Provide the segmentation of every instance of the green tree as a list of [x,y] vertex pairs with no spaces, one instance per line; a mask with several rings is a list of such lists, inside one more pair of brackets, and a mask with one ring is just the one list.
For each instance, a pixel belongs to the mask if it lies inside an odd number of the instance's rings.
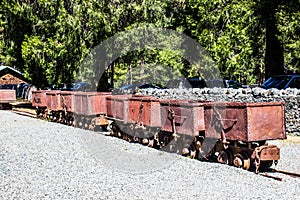
[[185,21],[183,22],[186,26],[185,32],[198,40],[200,44],[204,46],[218,65],[221,73],[224,78],[234,79],[244,83],[254,83],[257,77],[262,70],[261,66],[263,65],[262,53],[259,48],[264,42],[263,37],[261,37],[261,31],[258,26],[259,19],[254,14],[254,9],[255,3],[252,1],[231,1],[231,2],[220,0],[208,1],[198,1],[190,0],[187,4],[186,14],[187,16]]
[[[139,49],[133,52],[130,52],[117,59],[113,64],[114,68],[110,68],[107,72],[113,76],[116,82],[116,86],[120,86],[122,84],[129,84],[133,82],[147,82],[152,81],[163,84],[168,81],[161,77],[168,72],[172,71],[176,71],[177,74],[183,73],[186,75],[187,71],[184,67],[184,60],[178,55],[178,51],[174,51],[170,52],[170,49],[163,50],[158,47],[150,46],[143,49]],[[111,14],[110,19],[111,28],[115,33],[137,29],[139,27],[146,27],[150,25],[154,27],[173,28],[173,21],[175,16],[173,14],[177,7],[171,7],[174,1],[165,0],[167,1],[148,1],[142,0],[131,2],[133,1],[122,0],[124,1],[111,1],[107,2]],[[127,51],[139,41],[135,38],[123,38],[122,41],[130,41],[124,45],[124,52],[129,52]],[[160,79],[155,75],[161,74]],[[156,37],[161,37],[158,33]]]
[[283,46],[280,41],[278,37],[279,33],[277,25],[276,13],[278,12],[279,6],[283,0],[258,0],[256,5],[257,10],[256,15],[260,18],[260,22],[261,28],[265,30],[265,38],[266,42],[265,51],[265,74],[266,78],[275,75],[284,73],[284,59]]
[[22,66],[24,65],[24,61],[22,57],[21,45],[24,39],[26,34],[31,34],[32,27],[31,22],[29,17],[30,13],[30,6],[26,4],[23,4],[21,0],[4,0],[0,2],[1,18],[1,36],[4,40],[4,44],[2,46],[1,55],[2,58],[1,63],[6,65],[15,66],[19,67],[22,72]]
[[[83,62],[92,49],[108,38],[123,31],[128,31],[151,24],[155,27],[168,28],[191,36],[201,44],[210,54],[218,66],[223,77],[237,80],[241,82],[250,84],[263,80],[264,74],[268,76],[289,71],[299,72],[300,49],[299,26],[299,1],[267,0],[238,1],[214,0],[205,0],[201,1],[191,0],[156,0],[152,1],[140,0],[136,1],[122,0],[103,1],[95,0],[41,0],[37,1],[29,0],[2,0],[0,4],[0,60],[2,64],[16,66],[35,84],[39,87],[43,87],[50,82],[54,84],[74,81],[74,79],[88,80],[101,70],[88,69],[87,65],[92,66],[92,62]],[[156,48],[150,46],[123,55],[112,63],[104,64],[104,67],[111,66],[104,72],[116,80],[125,83],[131,69],[132,75],[136,73],[137,79],[147,78],[150,74],[162,73],[166,65],[175,71],[186,76],[202,75],[197,70],[197,66],[187,62],[183,55],[192,53],[190,49],[185,52]],[[172,37],[174,43],[180,43],[180,37]],[[138,42],[134,37],[130,42]],[[125,44],[124,51],[129,48]]]
[[300,22],[299,24],[300,16],[300,1],[283,1],[278,7],[279,12],[276,13],[277,24],[278,32],[278,38],[281,43],[283,47],[284,59],[284,66],[286,71],[290,73],[290,72],[295,73],[300,73]]

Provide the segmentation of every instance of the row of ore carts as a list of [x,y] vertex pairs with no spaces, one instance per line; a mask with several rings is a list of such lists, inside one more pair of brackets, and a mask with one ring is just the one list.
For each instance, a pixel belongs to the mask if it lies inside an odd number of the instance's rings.
[[89,92],[53,91],[40,90],[32,92],[32,105],[36,107],[37,116],[55,122],[62,123],[76,127],[98,131],[107,131],[110,135],[118,137],[131,142],[135,142],[168,152],[172,152],[199,159],[218,162],[256,171],[268,168],[274,163],[276,164],[280,158],[280,149],[274,145],[268,145],[266,141],[271,140],[286,139],[285,127],[284,104],[280,102],[250,103],[232,102],[210,102],[183,100],[161,99],[147,96],[129,95],[113,95],[109,93]]

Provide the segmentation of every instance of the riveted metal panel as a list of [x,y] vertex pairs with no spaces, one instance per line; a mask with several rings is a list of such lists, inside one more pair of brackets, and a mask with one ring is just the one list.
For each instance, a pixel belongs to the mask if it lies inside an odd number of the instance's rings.
[[60,99],[62,110],[64,110],[68,112],[74,112],[74,108],[73,104],[74,100],[74,92],[70,91],[62,91],[58,94],[60,94]]
[[152,97],[146,96],[134,96],[128,100],[128,117],[126,123],[130,123],[151,127],[160,127],[161,123],[160,118],[160,105],[159,100]]
[[112,118],[114,117],[113,114],[114,116],[113,108],[113,104],[114,102],[112,96],[108,96],[106,99],[106,103],[107,105],[106,110],[107,116]]
[[15,90],[1,89],[0,92],[0,103],[12,103],[16,101],[16,94]]
[[88,114],[91,115],[102,114],[106,114],[106,108],[107,106],[106,97],[111,96],[111,93],[109,92],[97,92],[95,93],[91,93],[89,96],[89,100],[91,107]]
[[[236,140],[247,141],[247,120],[246,103],[232,102],[211,102],[206,104],[204,114],[205,112],[205,125],[206,129],[205,136],[211,138],[221,138],[221,127],[224,129],[226,139],[232,140]],[[220,127],[220,122],[222,125]]]
[[248,140],[250,141],[267,140],[286,139],[285,125],[284,114],[284,105],[279,102],[268,102],[264,103],[252,103],[247,105],[248,121]]
[[222,122],[222,129],[224,130],[226,139],[229,140],[238,140],[246,142],[250,142],[266,140],[279,139],[285,139],[284,112],[284,108],[282,103],[278,102],[250,103],[232,102],[212,102],[205,105],[205,123],[206,131],[205,133],[206,137],[215,138],[220,138],[221,136],[220,122]]
[[[205,126],[204,123],[204,111],[203,106],[205,105],[201,102],[197,102],[185,100],[163,100],[160,102],[161,106],[161,130],[169,132],[174,132],[173,127],[173,123],[175,123],[175,128],[177,133],[194,136],[198,135],[200,131],[204,131]],[[174,112],[174,118],[172,123],[172,118],[170,115],[171,112]]]
[[86,115],[91,115],[106,114],[106,97],[110,96],[112,94],[108,92],[78,92],[74,94],[75,98],[74,99],[75,102],[74,103],[75,110],[77,114]]
[[74,99],[73,103],[72,107],[73,107],[75,113],[80,114],[84,113],[83,112],[82,99],[83,94],[84,96],[84,92],[74,92],[73,96],[74,94],[73,101]]
[[62,110],[60,95],[59,93],[62,91],[57,90],[53,90],[51,91],[47,91],[46,94],[47,108],[50,110],[55,111]]
[[148,126],[155,127],[161,127],[161,118],[160,107],[160,103],[159,101],[155,101],[151,103],[151,107],[150,112],[151,113],[149,117],[150,117],[150,125]]
[[45,107],[47,106],[46,95],[47,90],[39,90],[35,91],[32,91],[32,106],[37,107]]
[[133,95],[111,95],[106,98],[107,106],[107,116],[113,118],[121,120],[125,122],[129,121],[128,120],[128,99]]

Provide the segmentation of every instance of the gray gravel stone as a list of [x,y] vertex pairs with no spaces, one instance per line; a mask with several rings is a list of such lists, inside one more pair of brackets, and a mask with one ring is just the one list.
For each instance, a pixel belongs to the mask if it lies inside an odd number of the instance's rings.
[[[105,136],[96,133],[36,119],[29,118],[5,111],[0,111],[0,198],[7,199],[145,199],[279,199],[297,199],[300,195],[300,180],[282,174],[284,180],[281,182],[256,175],[247,171],[224,165],[197,161],[173,154],[165,153],[139,145],[128,143],[119,139]],[[277,168],[287,170],[300,172],[299,167],[299,144],[273,141],[281,147],[282,155]],[[147,164],[144,170],[139,169],[142,161]]]

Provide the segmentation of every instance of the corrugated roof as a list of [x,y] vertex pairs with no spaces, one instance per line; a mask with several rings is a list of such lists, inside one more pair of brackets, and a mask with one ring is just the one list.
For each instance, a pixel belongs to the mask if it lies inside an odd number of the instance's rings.
[[22,73],[15,69],[9,66],[0,66],[0,71],[1,71],[7,68],[21,75],[24,75]]

